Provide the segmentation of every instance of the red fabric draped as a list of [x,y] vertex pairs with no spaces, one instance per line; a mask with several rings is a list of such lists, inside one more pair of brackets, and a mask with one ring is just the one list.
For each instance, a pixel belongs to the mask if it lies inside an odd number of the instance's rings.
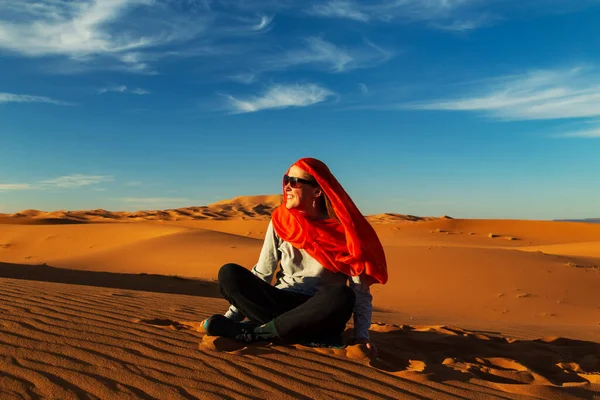
[[273,226],[278,236],[298,249],[303,249],[324,267],[335,272],[342,272],[350,276],[356,276],[364,273],[370,278],[368,284],[378,283],[385,284],[388,278],[386,261],[383,248],[375,231],[359,210],[346,192],[324,163],[314,158],[303,158],[292,164],[297,166],[315,178],[319,186],[328,198],[340,222],[333,219],[315,220],[309,220],[301,213],[294,209],[287,209],[284,203],[275,209],[272,215]]

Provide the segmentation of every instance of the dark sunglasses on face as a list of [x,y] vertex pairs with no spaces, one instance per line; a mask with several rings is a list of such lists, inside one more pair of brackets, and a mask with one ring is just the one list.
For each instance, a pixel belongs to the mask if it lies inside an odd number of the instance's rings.
[[286,175],[283,176],[283,183],[284,187],[288,184],[290,184],[290,187],[295,188],[299,188],[301,183],[303,183],[315,186],[316,182],[312,180],[308,180],[296,177],[291,177],[286,174]]

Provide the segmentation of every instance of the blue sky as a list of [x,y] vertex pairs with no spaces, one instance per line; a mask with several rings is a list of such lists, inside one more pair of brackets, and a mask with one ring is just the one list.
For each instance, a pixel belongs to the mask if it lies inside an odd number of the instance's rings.
[[600,3],[571,0],[493,1],[471,0],[320,1],[84,0],[0,0],[0,214],[31,208],[46,210],[102,208],[112,210],[162,209],[207,204],[234,196],[279,193],[282,172],[297,158],[309,156],[324,160],[365,214],[388,212],[473,218],[509,218],[542,219],[600,217],[600,79],[598,22]]

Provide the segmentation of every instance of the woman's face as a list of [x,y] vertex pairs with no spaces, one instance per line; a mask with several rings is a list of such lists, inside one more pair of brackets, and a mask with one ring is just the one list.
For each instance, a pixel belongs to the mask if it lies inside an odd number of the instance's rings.
[[[290,184],[284,186],[285,206],[289,209],[296,208],[300,210],[308,212],[313,210],[312,204],[320,189],[312,185],[305,183],[300,183],[299,188],[292,188]],[[304,179],[314,180],[309,174],[295,165],[293,165],[288,172],[288,176]]]

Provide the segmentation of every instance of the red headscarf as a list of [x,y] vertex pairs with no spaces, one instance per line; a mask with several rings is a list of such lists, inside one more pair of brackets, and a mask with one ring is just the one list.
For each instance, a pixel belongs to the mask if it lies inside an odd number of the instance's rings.
[[370,284],[377,283],[386,284],[388,276],[384,251],[377,235],[373,228],[360,212],[349,196],[324,163],[314,158],[303,158],[292,164],[297,166],[315,178],[316,182],[330,201],[339,222],[333,219],[315,220],[306,219],[303,214],[294,209],[287,209],[284,203],[275,209],[272,215],[273,226],[278,236],[298,249],[303,249],[324,267],[334,272],[342,272],[351,276],[366,274]]

